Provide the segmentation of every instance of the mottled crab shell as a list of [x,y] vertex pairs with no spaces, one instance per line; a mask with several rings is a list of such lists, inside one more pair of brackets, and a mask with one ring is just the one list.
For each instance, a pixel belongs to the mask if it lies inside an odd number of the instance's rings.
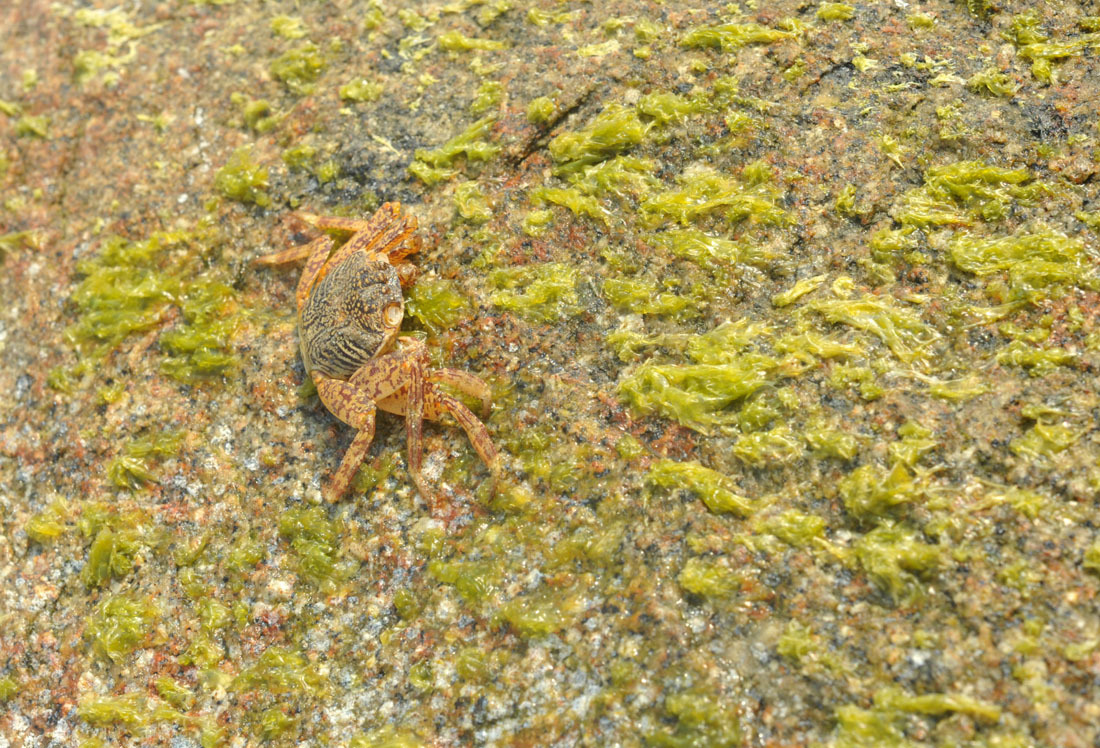
[[345,380],[368,360],[386,351],[393,344],[403,315],[403,300],[398,273],[388,261],[370,261],[364,253],[354,253],[329,270],[310,292],[299,313],[299,329],[301,353],[307,371]]

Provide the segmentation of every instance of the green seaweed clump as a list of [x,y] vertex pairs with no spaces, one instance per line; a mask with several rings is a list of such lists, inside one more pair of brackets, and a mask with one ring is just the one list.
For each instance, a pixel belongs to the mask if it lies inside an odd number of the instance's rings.
[[840,323],[874,334],[902,361],[910,362],[926,356],[927,347],[941,336],[936,330],[923,322],[918,314],[911,310],[900,307],[889,298],[866,295],[856,299],[820,299],[809,302],[808,308],[823,315],[829,322]]
[[687,559],[677,579],[680,585],[689,593],[705,598],[718,598],[728,596],[738,589],[741,581],[739,577],[722,559],[706,558],[697,556]]
[[[738,422],[738,414],[728,412],[729,407],[776,381],[782,372],[782,362],[770,356],[747,349],[764,330],[761,326],[742,321],[738,323],[725,323],[703,335],[687,336],[682,343],[692,364],[645,362],[619,381],[618,394],[642,414],[658,413],[704,434],[714,427],[728,427]],[[632,346],[646,341],[623,341]]]
[[724,214],[730,224],[745,220],[764,225],[781,225],[790,220],[787,212],[778,206],[779,190],[769,182],[765,181],[746,186],[721,174],[711,167],[697,167],[686,169],[678,179],[681,188],[666,191],[643,202],[640,208],[644,221],[651,226],[657,226],[671,220],[685,226],[700,217],[716,212]]
[[351,577],[357,568],[357,562],[342,558],[340,539],[342,524],[338,521],[329,519],[321,506],[290,508],[279,519],[279,534],[288,539],[297,557],[297,571],[303,579],[324,590],[334,589],[337,584]]
[[551,140],[548,147],[555,162],[559,164],[558,173],[569,173],[620,154],[641,143],[645,137],[646,126],[642,124],[635,109],[612,103],[607,106],[594,120],[581,130],[561,133]]
[[988,67],[972,75],[966,82],[967,86],[973,91],[988,94],[999,97],[1010,98],[1016,93],[1017,86],[1011,75],[1001,72],[997,67]]
[[140,692],[130,692],[119,696],[109,697],[88,696],[80,699],[76,712],[78,717],[90,724],[103,726],[115,724],[122,724],[132,729],[139,728],[162,721],[179,723],[188,721],[185,716],[173,708],[156,699],[151,699]]
[[689,260],[703,267],[712,269],[745,264],[763,268],[769,266],[776,258],[768,249],[754,246],[746,242],[735,241],[724,237],[710,235],[696,229],[675,229],[651,235],[652,243],[678,257]]
[[87,623],[86,632],[92,639],[95,651],[117,663],[139,646],[149,637],[151,625],[158,613],[156,606],[149,599],[138,599],[120,595],[109,597],[100,604],[96,612]]
[[656,730],[645,735],[645,744],[665,748],[690,748],[696,746],[707,746],[711,748],[735,748],[741,744],[740,716],[734,699],[723,699],[718,695],[700,688],[668,694],[664,699],[663,711],[675,721],[675,726]]
[[898,462],[888,471],[873,465],[865,465],[858,468],[839,482],[838,488],[847,512],[858,520],[884,516],[896,506],[913,502],[919,497],[919,493],[909,473],[902,462]]
[[965,235],[956,237],[949,242],[948,251],[953,264],[961,270],[972,273],[980,277],[1007,271],[1011,288],[1017,297],[1034,298],[1057,287],[1076,285],[1096,286],[1099,279],[1093,271],[1090,275],[1088,257],[1083,241],[1065,236],[1060,232],[1050,229],[998,238],[981,238]]
[[338,94],[341,100],[359,102],[357,103],[373,102],[380,98],[384,90],[383,85],[377,82],[369,81],[364,78],[358,78],[349,83],[342,86],[338,89]]
[[943,551],[939,546],[922,542],[914,531],[889,522],[885,522],[856,541],[854,547],[855,555],[862,567],[876,584],[891,594],[895,601],[907,603],[919,598],[922,593],[920,578],[937,570],[942,565]]
[[485,601],[500,589],[500,569],[492,563],[477,561],[450,561],[432,560],[428,566],[428,571],[434,579],[445,584],[453,585],[461,597],[470,605],[477,605]]
[[822,2],[817,11],[816,16],[819,20],[828,22],[849,20],[854,16],[855,8],[847,4],[836,2]]
[[720,48],[725,52],[732,52],[751,44],[769,44],[786,39],[793,38],[797,35],[793,32],[769,28],[755,23],[729,23],[715,26],[701,26],[690,30],[679,40],[682,46],[690,48]]
[[543,263],[495,270],[490,276],[490,283],[496,290],[490,296],[490,300],[494,305],[513,312],[533,322],[548,323],[580,313],[576,286],[580,279],[578,268],[562,263]]
[[441,34],[438,38],[439,48],[449,51],[459,52],[475,50],[492,51],[507,48],[507,43],[496,40],[468,37],[457,31],[451,31]]
[[263,207],[271,206],[271,198],[266,192],[269,182],[268,170],[251,160],[251,148],[246,146],[236,150],[225,165],[215,173],[214,184],[216,190],[226,197],[244,203],[250,203]]
[[315,90],[315,82],[325,68],[326,63],[316,44],[308,42],[298,47],[288,51],[270,63],[269,70],[272,76],[283,82],[291,92],[300,95],[308,95]]
[[431,333],[436,334],[452,327],[469,314],[471,306],[470,301],[458,288],[454,281],[436,278],[425,278],[417,281],[406,299],[406,312],[421,322]]
[[81,571],[81,580],[89,587],[99,586],[113,577],[123,577],[131,571],[138,553],[152,541],[153,535],[147,527],[148,519],[138,512],[113,513],[102,504],[90,503],[84,505],[78,524],[82,534],[93,539],[88,551],[88,557]]
[[996,356],[997,363],[1023,367],[1031,377],[1045,376],[1053,372],[1060,366],[1072,366],[1077,361],[1077,356],[1071,351],[1061,347],[1040,348],[1029,344],[1022,340],[1015,340],[999,351]]
[[486,197],[477,182],[469,181],[457,185],[454,195],[454,203],[459,216],[463,219],[474,224],[482,224],[492,219],[492,210]]
[[301,653],[287,647],[277,646],[269,646],[255,663],[241,671],[231,682],[231,689],[238,692],[261,690],[267,694],[277,696],[293,694],[319,694],[326,690],[328,684],[324,675]]
[[608,278],[603,283],[603,291],[608,301],[618,307],[637,314],[676,315],[686,311],[695,311],[695,302],[692,298],[671,293],[659,291],[656,283],[632,279]]
[[526,111],[527,115],[527,120],[532,124],[545,124],[550,122],[556,110],[556,106],[553,100],[546,96],[535,97],[529,104]]
[[540,637],[555,633],[572,624],[577,619],[583,599],[573,589],[555,590],[543,589],[532,594],[518,596],[500,606],[493,617],[508,623],[521,635],[527,637]]
[[24,529],[30,539],[40,544],[45,545],[57,539],[67,530],[66,521],[69,517],[69,509],[66,501],[60,498],[53,501],[45,508],[37,513],[27,521]]
[[21,690],[21,685],[15,678],[9,675],[0,677],[0,704],[3,704],[9,700]]
[[696,461],[685,462],[663,459],[654,462],[648,471],[646,481],[662,487],[686,490],[698,496],[709,510],[716,513],[732,513],[742,517],[749,517],[758,509],[753,501],[739,494],[733,480],[725,474],[705,467]]
[[483,139],[488,136],[496,119],[495,115],[490,115],[477,121],[461,133],[437,148],[429,150],[419,148],[415,153],[415,160],[408,168],[409,172],[423,181],[426,185],[431,186],[458,173],[454,166],[459,157],[464,157],[468,163],[487,161],[499,152],[500,148],[487,142]]

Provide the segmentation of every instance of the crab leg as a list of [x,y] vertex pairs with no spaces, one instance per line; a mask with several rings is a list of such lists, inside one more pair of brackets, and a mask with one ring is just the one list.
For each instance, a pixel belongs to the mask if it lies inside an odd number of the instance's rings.
[[[436,389],[429,381],[425,389],[424,418],[437,422],[444,413],[450,414],[464,430],[478,455],[495,475],[499,470],[498,454],[487,428],[466,406],[455,398]],[[404,392],[398,392],[376,402],[379,409],[399,415],[406,415],[404,404]]]
[[316,374],[315,378],[319,396],[330,411],[346,423],[359,430],[348,448],[335,475],[324,491],[325,500],[336,501],[345,494],[367,454],[374,437],[376,409],[373,399],[342,381]]
[[453,369],[439,369],[429,372],[428,381],[446,384],[469,396],[477,398],[481,401],[482,418],[489,415],[491,404],[491,393],[487,384],[479,378],[464,371]]

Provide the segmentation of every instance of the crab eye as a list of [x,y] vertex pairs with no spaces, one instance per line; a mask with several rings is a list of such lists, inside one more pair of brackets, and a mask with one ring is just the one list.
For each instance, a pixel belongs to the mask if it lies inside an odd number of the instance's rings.
[[384,308],[383,313],[383,319],[386,325],[390,327],[396,327],[400,325],[403,317],[403,312],[402,305],[397,303],[391,303]]

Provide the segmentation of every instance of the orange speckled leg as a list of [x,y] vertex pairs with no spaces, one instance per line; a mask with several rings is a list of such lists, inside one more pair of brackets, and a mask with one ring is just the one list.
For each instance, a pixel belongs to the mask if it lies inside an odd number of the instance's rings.
[[366,457],[374,437],[376,408],[373,399],[341,380],[315,375],[315,381],[320,398],[327,408],[342,420],[358,430],[357,434],[348,448],[334,477],[323,492],[327,501],[338,501],[346,493],[360,466]]
[[464,371],[453,369],[438,369],[430,372],[428,376],[428,381],[434,383],[444,383],[467,395],[479,399],[482,405],[481,410],[482,418],[488,417],[491,406],[491,393],[487,384],[479,378]]
[[[465,431],[474,449],[495,477],[499,471],[498,453],[486,427],[467,407],[455,398],[435,388],[429,380],[425,388],[424,418],[437,422],[444,413],[450,414]],[[405,402],[405,393],[402,391],[377,401],[377,408],[400,415],[406,415]]]
[[262,256],[256,259],[257,263],[267,265],[283,264],[300,260],[304,258],[308,259],[299,281],[296,292],[296,305],[300,309],[326,261],[333,247],[333,240],[326,236],[322,236],[305,244],[281,251]]

